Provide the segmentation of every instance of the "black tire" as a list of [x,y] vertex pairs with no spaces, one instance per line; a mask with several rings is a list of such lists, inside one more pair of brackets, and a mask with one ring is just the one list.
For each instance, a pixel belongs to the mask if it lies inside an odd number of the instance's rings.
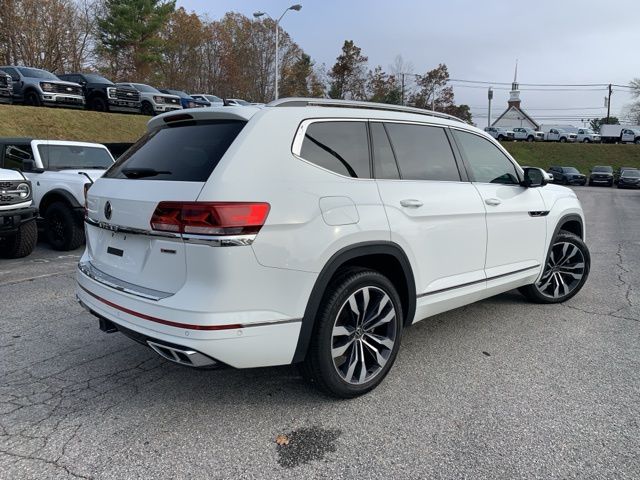
[[[351,398],[364,394],[373,389],[381,383],[392,366],[399,350],[403,324],[402,305],[398,294],[392,283],[384,276],[376,271],[359,268],[349,268],[338,274],[329,284],[320,305],[316,318],[311,342],[305,360],[300,366],[303,376],[321,390],[330,395],[341,398]],[[379,295],[385,294],[387,298],[386,308],[394,308],[395,312],[388,311],[384,314],[394,313],[394,317],[378,328],[392,329],[394,333],[394,342],[391,349],[384,350],[381,344],[376,344],[381,352],[387,355],[386,363],[382,366],[373,358],[372,350],[365,347],[357,349],[358,335],[366,340],[366,329],[364,324],[347,335],[347,344],[353,344],[351,351],[351,359],[355,356],[356,360],[347,360],[349,349],[337,359],[344,358],[344,362],[341,367],[335,363],[332,350],[335,346],[334,328],[341,318],[353,318],[353,311],[343,310],[351,297],[355,297],[364,290],[371,291]],[[355,382],[356,372],[360,375],[364,369],[364,382],[358,383],[348,382],[339,371],[349,361],[359,367],[350,373]],[[357,357],[363,359],[367,358],[373,368],[370,380],[365,379],[370,367],[363,369]],[[368,354],[359,354],[360,350]],[[356,319],[356,323],[363,321]]]
[[595,184],[591,181],[589,181],[588,185],[591,186],[593,186]]
[[108,105],[107,101],[103,98],[99,96],[94,96],[91,100],[89,104],[89,108],[94,111],[107,112],[108,110]]
[[155,116],[155,112],[151,103],[147,101],[142,101],[141,111],[143,115],[151,116]]
[[613,187],[614,182],[612,181],[610,181],[608,185],[608,187]]
[[498,141],[504,141],[505,137],[503,135],[499,135],[497,138]]
[[37,107],[42,106],[42,102],[40,97],[38,93],[34,91],[28,91],[25,97],[25,104],[29,106],[32,106]]
[[583,143],[591,143],[591,140],[589,138],[585,138],[584,140],[583,138]]
[[566,138],[565,137],[561,137],[559,140],[560,143],[564,143],[566,142]]
[[531,136],[531,135],[527,137],[527,142],[533,142],[535,140],[533,136]]
[[16,234],[9,237],[0,243],[0,255],[4,258],[22,258],[31,254],[36,246],[38,235],[36,220],[34,219],[21,225]]
[[53,202],[47,209],[44,215],[45,221],[45,236],[49,244],[56,250],[65,251],[74,250],[84,243],[85,236],[83,227],[75,217],[71,208],[68,204],[61,202]]
[[[571,298],[579,292],[584,285],[588,278],[590,269],[590,253],[586,245],[581,238],[574,234],[566,231],[561,230],[554,240],[545,263],[545,269],[539,280],[535,283],[519,288],[519,291],[532,302],[550,304],[563,302]],[[575,283],[567,293],[556,297],[546,294],[542,288],[544,285],[545,274],[555,271],[551,268],[552,258],[554,249],[562,250],[564,244],[572,245],[576,247],[582,258],[578,257],[576,265],[583,264],[582,276],[578,279],[574,278],[574,273],[578,271],[570,263],[566,263],[564,268],[570,272],[568,277],[557,276],[565,279],[575,279]],[[547,278],[551,283],[550,287],[554,287],[551,277],[555,274],[551,273]],[[570,256],[565,260],[570,260],[578,254],[572,254],[575,256]],[[557,260],[557,264],[562,264],[561,258]],[[557,280],[558,285],[557,289],[559,289],[559,283]],[[543,286],[538,284],[543,282]]]
[[640,145],[640,138],[636,138],[634,142],[636,145]]

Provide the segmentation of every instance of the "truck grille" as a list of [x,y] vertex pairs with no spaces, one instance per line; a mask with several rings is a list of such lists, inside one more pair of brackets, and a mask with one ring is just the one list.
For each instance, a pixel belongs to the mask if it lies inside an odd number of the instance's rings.
[[5,77],[4,75],[0,75],[0,88],[5,87],[9,84],[8,81],[10,77]]
[[28,182],[22,181],[12,181],[8,182],[6,181],[4,182],[0,182],[0,205],[9,205],[14,204],[23,203],[29,200],[31,196],[25,197],[21,197],[19,192],[17,190],[18,185]]
[[67,85],[52,83],[52,89],[54,93],[66,94],[71,95],[82,95],[82,88],[78,86]]
[[126,89],[117,88],[116,93],[116,97],[120,100],[133,101],[137,102],[140,98],[140,94],[136,90]]
[[166,102],[172,104],[180,104],[179,99],[175,98],[165,98]]

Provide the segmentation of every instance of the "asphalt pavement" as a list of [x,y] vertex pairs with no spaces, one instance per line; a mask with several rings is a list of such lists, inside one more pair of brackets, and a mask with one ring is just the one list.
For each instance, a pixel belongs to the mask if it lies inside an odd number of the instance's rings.
[[[515,291],[425,320],[406,330],[396,364],[380,388],[363,397],[342,402],[323,396],[303,381],[295,367],[201,371],[173,365],[120,334],[103,334],[94,319],[74,302],[74,271],[80,251],[60,255],[41,243],[32,256],[21,260],[0,260],[0,479],[90,478],[95,479],[183,478],[350,478],[393,479],[444,478],[497,479],[528,478],[640,478],[640,192],[591,187],[576,187],[587,216],[587,240],[592,256],[592,275],[581,293],[563,305],[543,306],[528,303]],[[277,435],[286,435],[289,445],[276,445]]]

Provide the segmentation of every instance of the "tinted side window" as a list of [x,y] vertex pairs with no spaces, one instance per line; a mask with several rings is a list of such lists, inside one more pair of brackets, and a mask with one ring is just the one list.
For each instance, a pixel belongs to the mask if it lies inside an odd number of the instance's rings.
[[473,175],[474,181],[484,183],[519,184],[516,168],[510,160],[492,143],[486,139],[474,134],[453,130],[456,140],[464,155]]
[[23,145],[17,144],[9,144],[5,146],[4,153],[4,163],[3,167],[9,169],[23,169],[23,160],[33,160],[33,154],[30,144]]
[[375,122],[370,124],[373,148],[374,166],[374,170],[375,178],[380,179],[399,179],[400,177],[393,151],[383,124]]
[[452,150],[445,132],[443,128],[419,125],[385,123],[386,127],[396,156],[402,179],[417,180],[460,181],[460,177]]
[[105,173],[104,178],[128,178],[132,179],[182,181],[205,182],[209,177],[229,147],[247,122],[228,120],[191,124],[162,128],[144,136],[122,155],[113,166]]
[[18,81],[21,79],[20,78],[17,72],[14,68],[3,68],[2,70],[11,76],[13,81]]
[[370,178],[369,152],[367,131],[365,122],[319,122],[311,124],[307,127],[301,149],[300,156],[310,162],[339,174],[356,178]]

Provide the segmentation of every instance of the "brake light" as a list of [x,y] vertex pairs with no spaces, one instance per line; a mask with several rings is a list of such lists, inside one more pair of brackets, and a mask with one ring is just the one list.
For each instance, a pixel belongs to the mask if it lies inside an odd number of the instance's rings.
[[160,202],[153,213],[150,223],[153,230],[188,234],[211,235],[229,235],[256,234],[264,224],[270,209],[270,204],[262,202]]

